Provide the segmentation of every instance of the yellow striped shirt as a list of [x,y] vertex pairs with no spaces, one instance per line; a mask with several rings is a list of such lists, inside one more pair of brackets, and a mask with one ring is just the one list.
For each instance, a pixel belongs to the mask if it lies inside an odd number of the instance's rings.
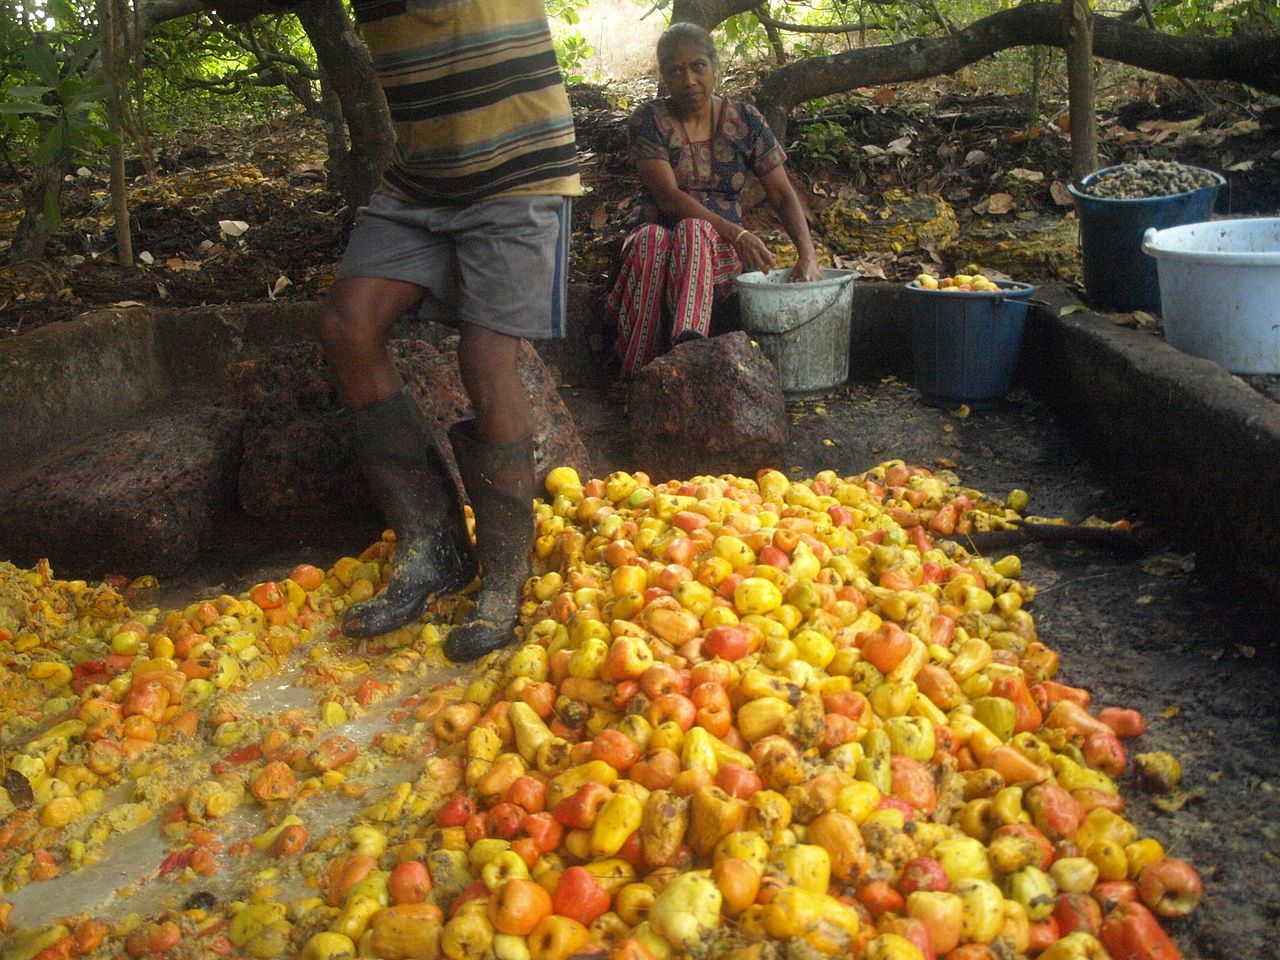
[[542,0],[353,0],[353,7],[390,110],[397,137],[394,158],[383,183],[394,192],[416,202],[460,206],[481,199],[518,194],[577,195],[581,194],[572,115],[556,59]]

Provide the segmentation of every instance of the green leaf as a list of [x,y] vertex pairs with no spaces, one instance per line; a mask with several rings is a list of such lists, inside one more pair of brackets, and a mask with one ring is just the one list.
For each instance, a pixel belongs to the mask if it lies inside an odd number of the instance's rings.
[[37,100],[53,90],[53,87],[41,85],[14,85],[5,91],[5,96],[16,99],[28,99]]
[[63,144],[62,132],[60,126],[54,125],[46,133],[37,147],[32,150],[31,158],[33,163],[38,166],[45,167],[53,163],[61,149]]
[[46,44],[33,42],[27,46],[24,52],[24,59],[28,70],[50,86],[56,87],[60,78],[57,63],[52,50]]
[[1072,305],[1064,306],[1059,311],[1058,316],[1061,317],[1074,313],[1087,311],[1087,307],[1081,304],[1074,304]]
[[77,21],[78,17],[74,8],[68,0],[50,0],[46,5],[46,12],[57,21],[64,23],[73,23]]
[[0,103],[0,113],[6,114],[29,115],[33,114],[53,118],[57,115],[56,109],[42,104],[28,101],[5,101]]

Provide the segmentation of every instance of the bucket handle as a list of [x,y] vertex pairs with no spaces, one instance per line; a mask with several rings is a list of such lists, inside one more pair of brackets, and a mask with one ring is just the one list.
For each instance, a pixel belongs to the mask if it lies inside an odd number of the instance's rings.
[[838,286],[832,299],[824,306],[804,321],[783,331],[750,331],[751,338],[766,337],[780,338],[791,335],[815,321],[835,305],[848,285],[856,279],[858,275],[854,274],[843,279]]
[[1019,303],[1037,307],[1048,310],[1052,310],[1052,305],[1046,301],[1037,298],[1029,297],[1002,297],[999,302],[1004,303]]

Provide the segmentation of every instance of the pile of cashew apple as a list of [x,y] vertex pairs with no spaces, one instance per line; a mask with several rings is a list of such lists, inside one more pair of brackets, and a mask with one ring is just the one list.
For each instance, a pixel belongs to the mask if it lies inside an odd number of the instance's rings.
[[[1189,915],[1203,894],[1197,871],[1125,818],[1126,792],[1173,790],[1182,770],[1168,752],[1141,752],[1144,716],[1059,680],[1059,654],[1038,635],[1018,556],[980,556],[968,535],[1012,526],[1026,514],[1027,493],[993,499],[945,473],[889,461],[862,474],[793,480],[775,470],[661,483],[624,471],[584,482],[572,468],[553,469],[534,508],[537,538],[514,645],[461,672],[444,661],[440,643],[468,611],[470,594],[443,599],[419,621],[360,648],[337,631],[343,610],[385,588],[396,542],[390,530],[361,554],[172,610],[141,606],[145,583],[59,580],[46,561],[28,569],[0,563],[0,926],[3,960],[190,957],[421,960],[658,960],[711,956],[732,960],[1011,960],[1179,960],[1164,920]],[[136,868],[136,884],[39,916],[32,895],[142,849],[160,851]],[[271,683],[301,692],[284,707],[253,691]]]

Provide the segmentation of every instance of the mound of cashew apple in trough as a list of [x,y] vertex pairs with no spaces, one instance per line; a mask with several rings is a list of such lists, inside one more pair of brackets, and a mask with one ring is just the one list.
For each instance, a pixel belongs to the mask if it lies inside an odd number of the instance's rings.
[[968,535],[1013,526],[1029,505],[1021,490],[997,502],[947,474],[890,461],[863,474],[792,481],[778,471],[660,483],[622,471],[584,483],[571,468],[554,469],[535,508],[538,539],[515,644],[464,671],[445,662],[439,645],[472,604],[467,593],[441,601],[421,621],[360,648],[336,629],[342,611],[386,586],[394,535],[325,570],[302,564],[284,578],[173,610],[132,608],[135,587],[59,580],[45,561],[30,570],[0,563],[0,918],[3,960],[186,957],[423,960],[674,960],[678,958],[932,960],[1176,960],[1180,953],[1161,922],[1194,910],[1202,892],[1197,872],[1129,822],[1117,781],[1132,762],[1150,789],[1172,789],[1181,769],[1168,753],[1129,754],[1146,726],[1138,711],[1092,703],[1090,691],[1058,682],[1059,655],[1038,636],[1018,556],[980,557]]

